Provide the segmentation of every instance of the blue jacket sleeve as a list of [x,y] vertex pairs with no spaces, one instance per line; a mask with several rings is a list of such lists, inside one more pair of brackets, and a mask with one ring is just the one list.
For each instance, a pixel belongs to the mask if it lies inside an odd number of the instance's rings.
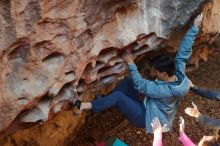
[[156,82],[148,80],[145,79],[141,77],[140,73],[139,73],[135,64],[131,64],[128,66],[130,74],[132,78],[132,80],[134,84],[134,88],[136,89],[140,92],[146,95],[151,98],[162,98],[168,96],[169,96],[173,93],[169,93],[172,92],[167,88],[170,88],[166,85],[160,85],[156,84]]
[[215,100],[219,100],[220,102],[220,92],[216,91],[213,91],[208,89],[197,87],[193,87],[195,88],[191,88],[191,92],[192,91],[197,94],[208,99]]
[[190,28],[186,34],[181,42],[180,46],[177,53],[175,61],[176,68],[176,72],[180,74],[184,74],[185,75],[186,62],[188,61],[192,52],[192,46],[197,34],[199,31],[200,30],[196,27],[194,26]]
[[201,122],[207,125],[217,129],[220,129],[220,120],[214,119],[202,114],[200,114],[197,120],[200,122]]

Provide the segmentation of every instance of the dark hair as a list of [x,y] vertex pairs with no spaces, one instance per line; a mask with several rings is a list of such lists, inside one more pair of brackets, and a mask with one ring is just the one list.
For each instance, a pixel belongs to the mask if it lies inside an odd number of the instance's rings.
[[220,146],[220,135],[216,135],[218,136],[214,136],[211,140],[208,141],[204,141],[202,145],[203,146]]
[[158,56],[153,59],[153,63],[152,66],[156,69],[161,72],[165,72],[169,75],[167,76],[173,76],[175,73],[175,61],[173,57],[166,55],[160,56],[162,55]]

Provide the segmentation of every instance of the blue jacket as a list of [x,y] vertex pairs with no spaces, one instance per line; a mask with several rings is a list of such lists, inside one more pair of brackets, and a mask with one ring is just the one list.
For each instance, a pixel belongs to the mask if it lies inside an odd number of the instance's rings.
[[189,92],[190,87],[189,80],[185,74],[186,63],[190,57],[192,50],[192,45],[199,30],[197,27],[194,26],[190,29],[189,29],[182,41],[178,50],[175,60],[176,70],[176,74],[177,80],[174,82],[165,82],[157,80],[153,81],[147,80],[141,77],[140,73],[139,73],[135,64],[131,64],[128,66],[135,88],[140,92],[146,94],[144,102],[146,109],[146,114],[145,118],[146,124],[146,133],[152,133],[152,129],[151,124],[153,117],[159,117],[162,125],[167,124],[167,126],[164,132],[171,131],[173,121],[178,107],[185,94]]

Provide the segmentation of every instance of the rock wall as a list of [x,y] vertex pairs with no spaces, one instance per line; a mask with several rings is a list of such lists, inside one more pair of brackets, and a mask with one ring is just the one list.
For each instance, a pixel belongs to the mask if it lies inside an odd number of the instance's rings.
[[[132,51],[135,58],[152,50],[165,47],[167,52],[175,52],[179,42],[187,27],[187,22],[190,22],[198,13],[205,0],[186,1],[176,0],[101,0],[96,1],[82,0],[58,0],[54,1],[40,0],[24,0],[20,1],[16,0],[2,0],[0,3],[0,56],[1,54],[0,65],[1,73],[0,80],[1,84],[0,89],[1,93],[0,100],[0,129],[2,137],[18,130],[38,124],[38,125],[30,129],[19,131],[11,136],[4,138],[3,143],[10,145],[30,145],[32,141],[34,145],[64,145],[64,139],[68,137],[71,133],[77,133],[77,128],[83,120],[83,116],[72,116],[72,112],[60,112],[69,109],[68,103],[75,98],[87,99],[92,98],[91,91],[95,91],[100,90],[109,84],[115,82],[124,75],[126,71],[126,67],[120,58],[120,54],[125,50],[127,45],[132,45],[134,49]],[[196,50],[191,61],[192,64],[196,64],[197,68],[201,59],[206,60],[209,51],[209,47],[218,47],[220,26],[220,17],[218,13],[220,1],[215,0],[205,5],[204,10],[205,17],[202,29],[203,32],[198,39],[194,47]]]

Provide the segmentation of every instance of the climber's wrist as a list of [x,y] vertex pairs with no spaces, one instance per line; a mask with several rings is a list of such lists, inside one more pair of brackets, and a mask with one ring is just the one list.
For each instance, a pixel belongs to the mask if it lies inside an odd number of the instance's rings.
[[134,64],[134,61],[133,60],[129,60],[127,63],[128,65],[133,64]]

